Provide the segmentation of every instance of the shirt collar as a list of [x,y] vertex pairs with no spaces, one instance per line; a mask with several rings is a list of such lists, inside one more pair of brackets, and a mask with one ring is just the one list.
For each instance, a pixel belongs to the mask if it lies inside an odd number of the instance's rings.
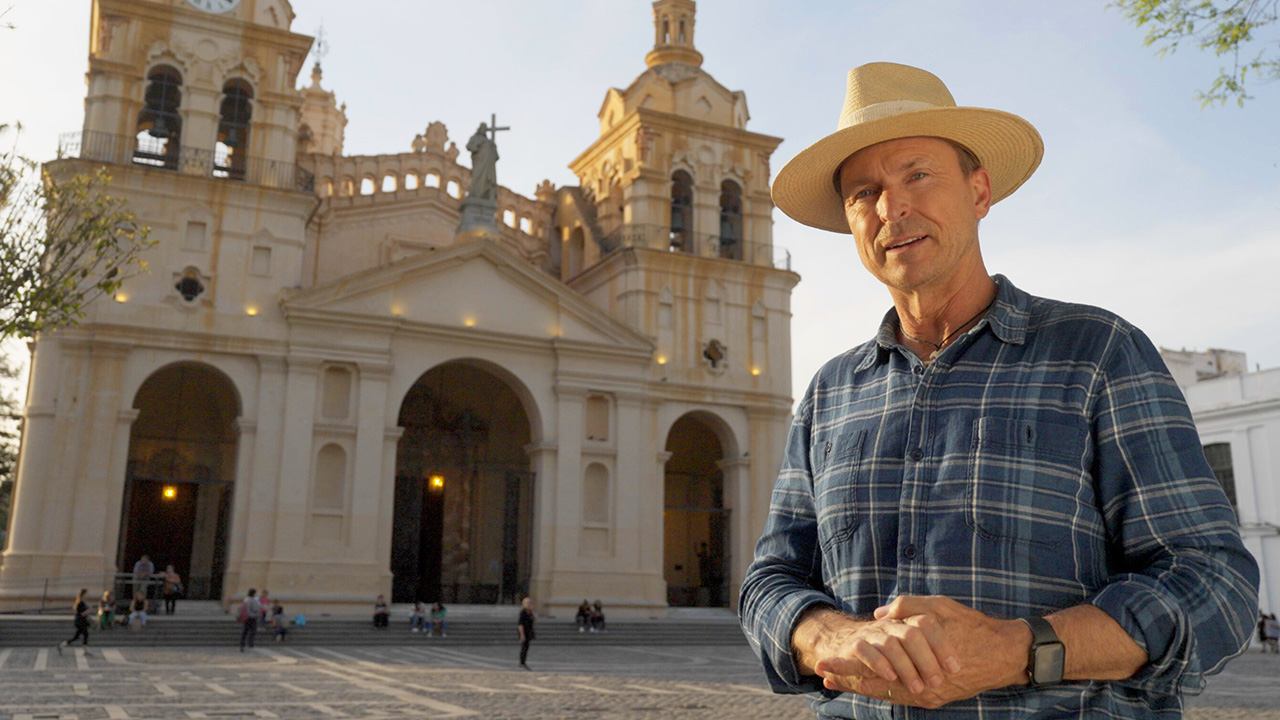
[[[998,289],[994,305],[990,311],[978,324],[987,323],[996,337],[1003,342],[1014,345],[1020,345],[1025,343],[1030,313],[1031,297],[1019,289],[1003,275],[997,274],[991,277]],[[883,318],[876,336],[874,352],[869,352],[857,369],[865,370],[882,360],[898,345],[896,334],[899,320],[895,308],[890,307]]]

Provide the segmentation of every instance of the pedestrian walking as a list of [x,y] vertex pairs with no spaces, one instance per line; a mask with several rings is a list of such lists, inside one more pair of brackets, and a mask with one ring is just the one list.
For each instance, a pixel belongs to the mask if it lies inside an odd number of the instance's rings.
[[522,607],[518,622],[518,635],[521,643],[520,660],[520,667],[526,670],[530,670],[526,662],[530,643],[535,637],[534,626],[536,615],[532,608],[531,597],[525,596],[522,601]]
[[57,647],[58,653],[62,655],[62,649],[74,642],[77,638],[82,638],[82,645],[87,646],[89,638],[90,617],[90,609],[84,598],[87,592],[87,588],[82,588],[77,595],[73,604],[75,634],[68,640],[61,642]]
[[256,596],[256,589],[250,587],[242,604],[239,619],[242,625],[242,632],[240,638],[240,651],[244,653],[246,646],[253,649],[259,620],[262,612],[262,607],[259,600]]

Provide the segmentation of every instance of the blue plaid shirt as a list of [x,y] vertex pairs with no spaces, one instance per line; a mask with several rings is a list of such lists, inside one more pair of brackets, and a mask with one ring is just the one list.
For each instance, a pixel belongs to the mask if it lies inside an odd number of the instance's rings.
[[[998,297],[990,313],[927,366],[895,341],[896,313],[890,310],[875,340],[836,357],[818,372],[797,410],[764,531],[741,589],[741,622],[775,692],[813,692],[811,704],[821,718],[1180,718],[1180,693],[1201,691],[1205,677],[1244,649],[1256,615],[1258,568],[1240,540],[1233,511],[1207,463],[1185,401],[1151,342],[1137,328],[1101,309],[1031,297],[997,274]],[[805,608],[824,603],[863,618],[899,594],[946,596],[994,617],[1017,619],[1089,602],[1109,614],[1147,653],[1150,661],[1130,680],[999,689],[931,712],[823,689],[816,677],[799,675],[791,649],[792,628]]]

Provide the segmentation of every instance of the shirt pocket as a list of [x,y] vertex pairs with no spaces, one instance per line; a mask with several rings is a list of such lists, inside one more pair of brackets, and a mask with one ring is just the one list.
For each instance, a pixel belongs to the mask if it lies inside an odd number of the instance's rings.
[[994,417],[977,418],[973,424],[971,477],[966,500],[966,522],[975,533],[988,539],[1017,541],[1043,546],[1058,546],[1070,542],[1080,518],[1080,463],[1086,437],[1083,429],[1061,424]]
[[859,523],[858,483],[863,444],[867,433],[866,428],[855,431],[845,432],[827,440],[823,448],[823,459],[814,481],[814,494],[820,546],[824,548],[848,539],[856,529]]

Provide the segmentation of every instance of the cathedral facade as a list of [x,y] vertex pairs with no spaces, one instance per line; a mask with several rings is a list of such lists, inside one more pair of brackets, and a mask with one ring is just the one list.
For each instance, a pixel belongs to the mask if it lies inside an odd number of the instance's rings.
[[619,615],[660,615],[670,606],[732,606],[766,513],[790,418],[790,292],[799,279],[772,241],[769,160],[780,139],[748,131],[746,98],[707,75],[694,44],[694,1],[654,2],[654,47],[631,85],[605,92],[598,136],[571,164],[578,186],[541,185],[529,197],[498,185],[479,228],[462,215],[473,177],[444,125],[433,122],[400,153],[358,157],[343,153],[344,111],[316,68],[298,90],[312,38],[292,32],[288,0],[94,0],[83,131],[65,137],[54,175],[109,167],[113,194],[124,198],[158,243],[147,251],[148,270],[90,306],[81,325],[36,338],[8,544],[0,558],[0,607],[28,607],[33,578],[82,584],[128,570],[143,553],[187,577],[187,597],[232,601],[250,587],[266,588],[302,611],[364,609],[378,593],[398,602],[510,603],[529,593],[541,608],[568,613],[584,598],[598,598]]

